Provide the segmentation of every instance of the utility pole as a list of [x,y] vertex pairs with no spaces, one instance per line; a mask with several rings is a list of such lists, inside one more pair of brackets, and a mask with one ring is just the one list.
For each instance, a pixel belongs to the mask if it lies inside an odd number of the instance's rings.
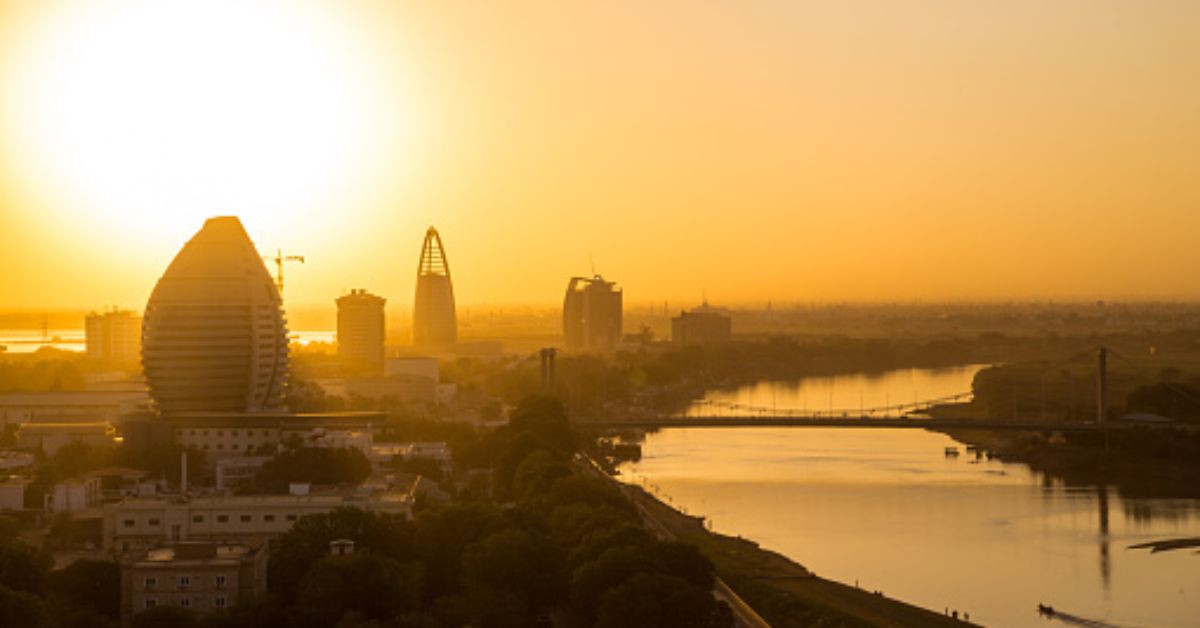
[[1097,394],[1097,422],[1101,425],[1105,424],[1107,412],[1107,396],[1108,392],[1107,371],[1107,348],[1102,346],[1098,350]]

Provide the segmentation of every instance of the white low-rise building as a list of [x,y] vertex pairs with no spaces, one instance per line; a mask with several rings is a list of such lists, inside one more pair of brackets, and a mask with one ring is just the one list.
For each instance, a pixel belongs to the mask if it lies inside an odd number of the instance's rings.
[[200,449],[210,459],[232,456],[263,455],[274,454],[280,446],[293,443],[312,446],[334,446],[317,442],[324,438],[327,443],[341,442],[369,450],[371,434],[386,422],[386,414],[379,412],[338,412],[316,414],[262,413],[204,414],[180,415],[158,419],[164,426],[171,430],[174,442],[182,447]]
[[103,495],[101,477],[93,472],[79,477],[66,479],[55,484],[51,490],[44,497],[44,510],[49,513],[71,513],[78,512],[99,506],[102,502]]
[[218,458],[215,464],[216,485],[217,491],[225,491],[252,482],[260,469],[274,457],[270,456],[237,456]]
[[94,447],[104,447],[113,446],[117,443],[116,430],[109,421],[37,421],[22,424],[17,432],[17,448],[32,451],[40,450],[48,456],[52,456],[63,446],[76,442],[81,442]]
[[0,479],[0,512],[17,511],[24,509],[24,498],[26,488],[30,482],[26,478],[10,477]]
[[122,416],[150,410],[150,400],[146,390],[138,389],[70,391],[0,393],[0,425],[31,422],[40,419],[62,419],[118,422]]
[[7,471],[11,471],[34,466],[36,462],[36,458],[32,453],[15,451],[0,451],[0,472]]
[[266,539],[285,533],[300,517],[327,512],[344,507],[358,508],[367,511],[411,516],[413,500],[407,493],[271,495],[183,497],[146,499],[139,497],[104,506],[103,541],[106,550],[119,555],[143,550],[159,543],[189,540],[239,540],[244,541]]

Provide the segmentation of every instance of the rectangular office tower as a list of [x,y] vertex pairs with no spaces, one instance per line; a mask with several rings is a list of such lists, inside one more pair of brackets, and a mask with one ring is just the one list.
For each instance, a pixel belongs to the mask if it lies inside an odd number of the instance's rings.
[[672,318],[672,341],[674,345],[681,346],[711,345],[725,343],[730,341],[732,334],[731,317],[726,309],[710,307],[706,301],[701,306],[688,311],[681,312],[679,316]]
[[114,309],[101,313],[91,313],[86,317],[85,326],[86,354],[91,359],[111,366],[126,366],[135,365],[140,361],[142,318],[131,311]]
[[337,299],[337,342],[339,359],[346,373],[359,374],[379,374],[383,373],[385,350],[385,323],[384,306],[387,300],[359,289]]
[[591,278],[575,277],[570,280],[564,301],[563,315],[564,335],[566,347],[573,350],[611,351],[619,344],[622,334],[622,319],[623,293],[613,282],[605,281],[600,275]]

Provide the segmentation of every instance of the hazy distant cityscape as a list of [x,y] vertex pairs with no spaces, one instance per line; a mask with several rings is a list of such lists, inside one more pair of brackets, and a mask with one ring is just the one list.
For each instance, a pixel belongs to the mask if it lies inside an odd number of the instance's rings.
[[1072,626],[1107,628],[1200,626],[1200,185],[1200,2],[698,2],[439,3],[236,0],[0,1],[0,628],[894,628]]

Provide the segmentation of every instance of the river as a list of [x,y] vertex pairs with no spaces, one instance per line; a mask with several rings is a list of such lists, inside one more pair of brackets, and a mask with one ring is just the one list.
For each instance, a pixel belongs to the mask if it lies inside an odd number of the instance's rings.
[[[820,575],[937,610],[955,609],[988,626],[1027,626],[1040,624],[1036,604],[1047,603],[1062,611],[1123,626],[1184,626],[1200,624],[1200,557],[1194,548],[1155,553],[1128,547],[1136,543],[1200,535],[1200,499],[1126,499],[1112,489],[1064,486],[1032,472],[1024,465],[944,455],[945,447],[963,447],[943,434],[910,429],[773,428],[694,428],[664,430],[647,435],[641,461],[622,466],[622,479],[644,485],[688,512],[707,517],[715,531],[750,538],[799,562]],[[760,384],[740,390],[711,393],[713,397],[797,408],[805,397],[838,407],[869,406],[912,396],[915,384],[923,397],[957,393],[979,367],[933,371],[904,370],[873,377],[816,378],[797,385]]]

